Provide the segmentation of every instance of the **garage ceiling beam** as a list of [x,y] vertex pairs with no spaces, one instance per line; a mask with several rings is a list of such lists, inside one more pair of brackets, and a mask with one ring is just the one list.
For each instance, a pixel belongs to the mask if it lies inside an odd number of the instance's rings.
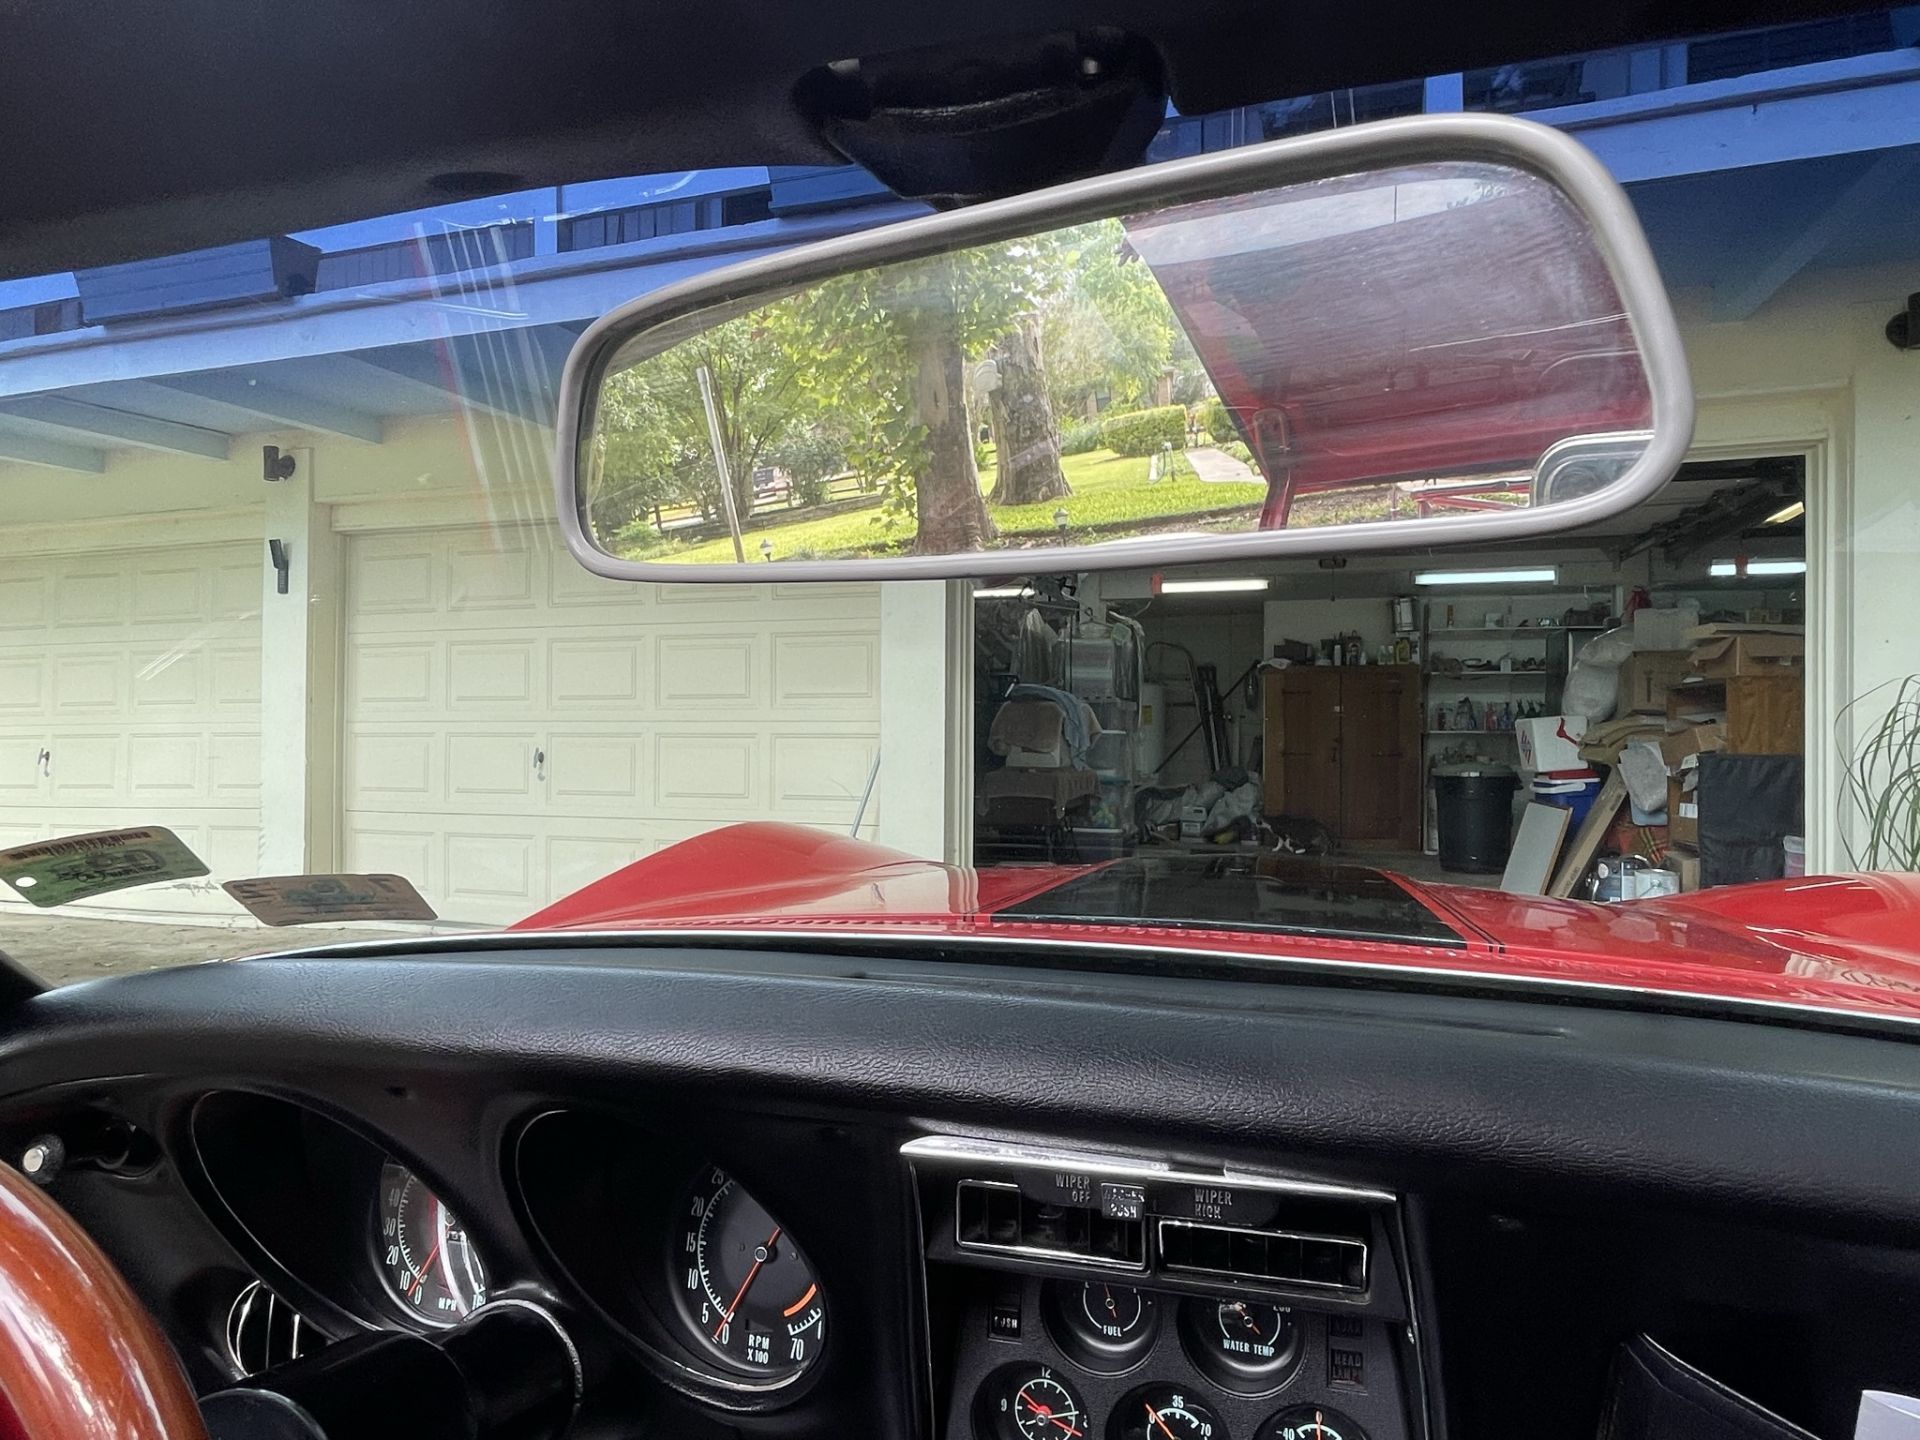
[[381,418],[321,399],[286,391],[235,372],[205,372],[152,378],[147,383],[225,405],[267,422],[258,429],[290,427],[379,444],[383,438]]
[[483,411],[520,421],[536,418],[528,398],[516,391],[506,395],[483,393],[486,387],[466,382],[464,371],[440,346],[450,342],[434,342],[430,344],[357,352],[331,357],[333,361],[347,362],[379,374],[386,383],[405,387],[417,393],[429,393],[450,412],[462,409]]
[[1885,198],[1920,173],[1920,160],[1911,148],[1879,155],[1832,203],[1821,207],[1813,219],[1785,237],[1771,253],[1760,258],[1745,274],[1735,274],[1715,283],[1712,305],[1713,319],[1723,322],[1743,321],[1752,317],[1762,306],[1836,240],[1872,222]]
[[106,467],[106,456],[104,450],[76,445],[0,428],[0,460],[21,462],[86,473],[103,473]]
[[226,460],[229,456],[230,438],[224,433],[54,395],[40,395],[11,400],[0,407],[0,418],[27,421],[33,430],[58,432],[46,438],[65,441],[80,437],[80,443],[105,439],[120,445]]

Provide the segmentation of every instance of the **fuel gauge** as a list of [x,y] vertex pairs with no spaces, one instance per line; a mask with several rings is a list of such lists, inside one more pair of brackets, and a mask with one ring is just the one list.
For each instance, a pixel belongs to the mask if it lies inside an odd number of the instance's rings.
[[1102,1280],[1079,1281],[1046,1281],[1041,1304],[1048,1328],[1058,1346],[1078,1363],[1095,1372],[1112,1374],[1124,1372],[1143,1360],[1153,1345],[1157,1328],[1154,1296],[1128,1285]]

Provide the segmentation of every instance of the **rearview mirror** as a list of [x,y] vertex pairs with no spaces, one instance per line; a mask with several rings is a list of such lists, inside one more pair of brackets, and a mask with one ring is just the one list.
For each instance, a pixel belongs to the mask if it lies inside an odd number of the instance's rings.
[[1455,116],[1391,121],[1152,167],[795,249],[664,288],[606,316],[583,335],[564,372],[557,467],[561,523],[574,554],[601,575],[658,580],[989,576],[1493,541],[1571,528],[1631,507],[1674,473],[1691,438],[1693,399],[1671,309],[1627,198],[1588,152],[1556,130],[1499,117]]

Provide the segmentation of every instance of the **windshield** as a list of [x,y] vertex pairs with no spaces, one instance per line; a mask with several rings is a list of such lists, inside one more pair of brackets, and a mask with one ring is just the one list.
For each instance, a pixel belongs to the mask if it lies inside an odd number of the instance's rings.
[[[1784,876],[1920,869],[1920,653],[1905,601],[1920,534],[1920,6],[1494,68],[1166,120],[1148,163],[1388,116],[1466,110],[1526,115],[1580,138],[1628,190],[1678,310],[1700,409],[1692,453],[1670,484],[1614,520],[1518,546],[964,583],[647,585],[593,577],[556,540],[551,464],[559,367],[583,328],[612,307],[690,274],[924,213],[850,167],[739,167],[526,191],[186,254],[0,284],[0,950],[51,983],[300,946],[533,925],[765,924],[796,915],[1177,929],[1427,949],[1566,945],[1571,911],[1503,909],[1500,895],[1596,902],[1611,916],[1694,914],[1691,944],[1740,918],[1711,892]],[[1116,239],[1072,250],[1071,271],[967,334],[961,416],[986,520],[1008,534],[1137,519],[1197,526],[1272,505],[1268,484],[1178,308],[1141,301],[1145,267]],[[751,434],[751,461],[719,473],[699,448],[718,412],[695,391],[626,395],[642,439],[654,407],[680,404],[692,442],[641,468],[609,450],[595,515],[633,552],[756,561],[881,543],[910,497],[880,457],[890,440],[858,373],[799,378],[804,406],[719,346],[699,371]],[[1532,477],[1422,453],[1417,472],[1361,490],[1300,486],[1279,523],[1458,513],[1523,502]],[[1340,316],[1316,315],[1314,349],[1339,349]],[[935,866],[982,869],[971,889]]]

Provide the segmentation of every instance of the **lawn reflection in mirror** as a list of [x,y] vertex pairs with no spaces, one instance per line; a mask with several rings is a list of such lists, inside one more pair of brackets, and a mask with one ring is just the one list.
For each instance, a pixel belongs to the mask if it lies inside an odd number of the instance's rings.
[[1354,175],[1132,214],[847,274],[728,313],[706,312],[636,336],[609,365],[583,461],[587,518],[598,546],[627,560],[729,564],[1044,548],[1429,516],[1549,504],[1606,487],[1645,449],[1652,420],[1649,388],[1625,309],[1583,217],[1554,186],[1514,167],[1450,161]]

